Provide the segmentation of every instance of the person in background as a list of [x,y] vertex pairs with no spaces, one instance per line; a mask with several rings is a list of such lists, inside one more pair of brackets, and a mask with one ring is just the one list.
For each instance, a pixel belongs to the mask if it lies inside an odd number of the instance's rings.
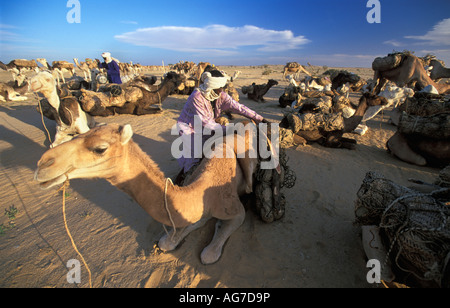
[[118,63],[112,58],[110,53],[109,52],[105,52],[101,54],[105,62],[101,63],[99,67],[106,69],[108,81],[111,83],[118,84],[122,84],[121,78],[120,75],[120,69]]

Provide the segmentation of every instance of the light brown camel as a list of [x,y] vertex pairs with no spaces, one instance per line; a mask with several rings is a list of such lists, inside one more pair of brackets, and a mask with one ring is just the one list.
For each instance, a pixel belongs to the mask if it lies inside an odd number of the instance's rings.
[[[215,263],[220,258],[223,246],[231,234],[243,223],[245,216],[245,209],[238,196],[244,194],[247,183],[245,174],[253,174],[256,163],[244,158],[236,159],[237,148],[224,143],[217,145],[216,149],[231,158],[204,158],[187,182],[185,186],[181,187],[171,184],[154,162],[140,148],[132,139],[133,132],[130,125],[120,126],[115,124],[95,128],[86,133],[44,153],[38,164],[35,176],[41,187],[45,189],[61,184],[68,180],[78,178],[103,178],[132,197],[145,211],[157,221],[165,225],[175,227],[172,231],[161,238],[158,245],[163,251],[171,251],[192,231],[202,226],[211,218],[218,218],[212,242],[201,252],[201,261],[205,264]],[[235,142],[246,142],[235,135]]]
[[430,66],[434,67],[430,70],[430,77],[431,79],[437,81],[435,82],[439,82],[440,79],[445,78],[450,78],[450,68],[446,68],[441,61],[435,59],[430,61]]
[[36,61],[42,64],[44,70],[48,70],[52,75],[56,81],[58,86],[61,87],[60,80],[63,80],[63,83],[65,83],[65,79],[63,73],[60,69],[51,67],[45,58],[37,58]]
[[6,64],[0,61],[0,67],[1,69],[9,71],[16,74],[20,74],[29,70],[34,70],[38,69],[38,66],[35,60],[17,59],[15,59]]
[[[22,94],[18,92],[16,88],[8,84],[1,82],[0,83],[0,102],[13,101],[25,101],[29,99],[25,96],[22,96]],[[27,84],[23,86],[27,88],[29,88]]]
[[404,56],[400,65],[391,70],[381,71],[376,70],[374,74],[374,79],[377,83],[373,93],[378,94],[388,81],[394,82],[399,88],[413,84],[420,90],[429,85],[433,86],[442,94],[450,93],[450,84],[438,84],[429,77],[420,59],[413,55],[409,54]]
[[28,91],[29,86],[27,81],[27,77],[23,74],[17,74],[13,71],[12,73],[14,81],[11,81],[7,83],[0,82],[0,101],[4,102],[9,101],[24,101],[29,99],[25,95]]
[[208,66],[210,66],[212,65],[208,62],[199,62],[195,68],[193,69],[194,71],[192,75],[193,78],[196,82],[195,87],[198,87],[200,84],[200,79],[203,73]]
[[87,62],[78,62],[80,61],[76,58],[73,59],[76,66],[83,72],[85,80],[90,82],[92,81],[91,74],[91,69],[88,64]]
[[302,72],[309,76],[311,76],[311,72],[310,74],[303,66],[296,62],[288,62],[283,69],[283,78],[285,78],[286,74],[289,73],[293,73]]

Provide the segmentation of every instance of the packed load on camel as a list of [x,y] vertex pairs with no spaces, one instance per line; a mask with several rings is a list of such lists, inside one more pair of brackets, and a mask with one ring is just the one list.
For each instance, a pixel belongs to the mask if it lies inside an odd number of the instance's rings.
[[364,249],[368,259],[377,259],[381,265],[381,279],[388,283],[395,282],[417,287],[450,287],[450,226],[448,222],[450,218],[450,194],[449,185],[450,165],[442,170],[436,183],[432,184],[421,185],[429,188],[426,193],[399,185],[375,172],[368,172],[365,177],[361,186],[357,193],[357,199],[355,203],[355,224],[362,227],[363,232],[362,236]]
[[153,114],[158,113],[162,111],[161,104],[182,83],[182,77],[175,72],[168,72],[160,85],[154,86],[146,82],[146,80],[138,80],[125,84],[120,85],[110,84],[104,86],[102,90],[98,92],[81,89],[77,94],[81,106],[84,111],[94,116],[109,116],[117,114],[132,114],[136,115]]
[[385,71],[393,69],[397,67],[401,64],[404,59],[405,56],[411,55],[411,53],[407,51],[403,52],[397,52],[389,54],[385,57],[379,57],[375,58],[372,64],[372,69],[375,71]]
[[424,93],[416,93],[415,96],[407,99],[404,104],[400,106],[401,114],[398,123],[397,132],[387,141],[386,146],[391,153],[402,160],[417,165],[427,165],[444,166],[450,163],[450,100],[441,95],[437,95]]
[[323,75],[329,75],[332,83],[332,89],[337,90],[343,85],[348,83],[351,91],[356,92],[360,91],[362,87],[366,84],[366,81],[356,74],[346,70],[342,70],[330,69],[323,73]]
[[282,189],[285,188],[291,188],[295,185],[296,179],[295,173],[288,165],[288,157],[284,150],[281,146],[279,155],[280,161],[280,166],[279,170],[275,169],[266,169],[258,168],[255,175],[255,186],[254,190],[255,198],[255,203],[256,209],[263,221],[269,223],[280,219],[284,216],[285,212],[286,201]]
[[394,82],[397,86],[402,87],[407,86],[416,89],[420,91],[429,86],[431,86],[436,89],[439,94],[443,94],[450,93],[450,84],[444,84],[435,82],[429,75],[424,66],[424,62],[409,51],[391,53],[384,57],[379,57],[374,60],[372,64],[372,67],[374,71],[374,81],[377,83],[374,89],[374,93],[378,94],[388,81]]
[[[301,144],[305,145],[309,142],[317,142],[326,147],[355,149],[356,139],[346,138],[342,136],[346,133],[350,133],[357,129],[361,122],[367,110],[371,107],[376,107],[384,106],[388,104],[387,100],[383,97],[373,95],[369,93],[364,93],[361,97],[358,106],[351,116],[345,117],[344,115],[345,105],[340,105],[339,101],[335,102],[331,108],[331,112],[321,112],[320,109],[327,110],[326,105],[322,105],[321,108],[316,105],[312,104],[308,106],[304,106],[300,110],[286,113],[280,124],[280,127],[293,130],[294,135],[294,140],[296,144]],[[337,106],[344,109],[336,110]]]

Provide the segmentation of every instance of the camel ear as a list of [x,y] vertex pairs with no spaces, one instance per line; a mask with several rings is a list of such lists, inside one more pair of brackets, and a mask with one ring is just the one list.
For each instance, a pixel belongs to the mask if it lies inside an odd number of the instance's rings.
[[127,125],[123,126],[121,133],[121,144],[124,145],[129,142],[133,134],[133,132],[131,126],[132,125],[126,124]]

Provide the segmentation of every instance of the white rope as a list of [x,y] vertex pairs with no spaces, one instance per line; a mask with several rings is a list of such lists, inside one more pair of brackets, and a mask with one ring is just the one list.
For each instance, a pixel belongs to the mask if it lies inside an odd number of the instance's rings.
[[[176,229],[175,224],[173,220],[170,212],[168,207],[167,196],[167,191],[169,181],[172,185],[172,186],[174,185],[171,179],[169,178],[167,178],[165,184],[164,196],[165,208],[167,212],[171,223],[173,227],[174,231],[172,235],[172,241],[176,233]],[[163,225],[166,232],[168,235],[168,233],[164,225]]]

